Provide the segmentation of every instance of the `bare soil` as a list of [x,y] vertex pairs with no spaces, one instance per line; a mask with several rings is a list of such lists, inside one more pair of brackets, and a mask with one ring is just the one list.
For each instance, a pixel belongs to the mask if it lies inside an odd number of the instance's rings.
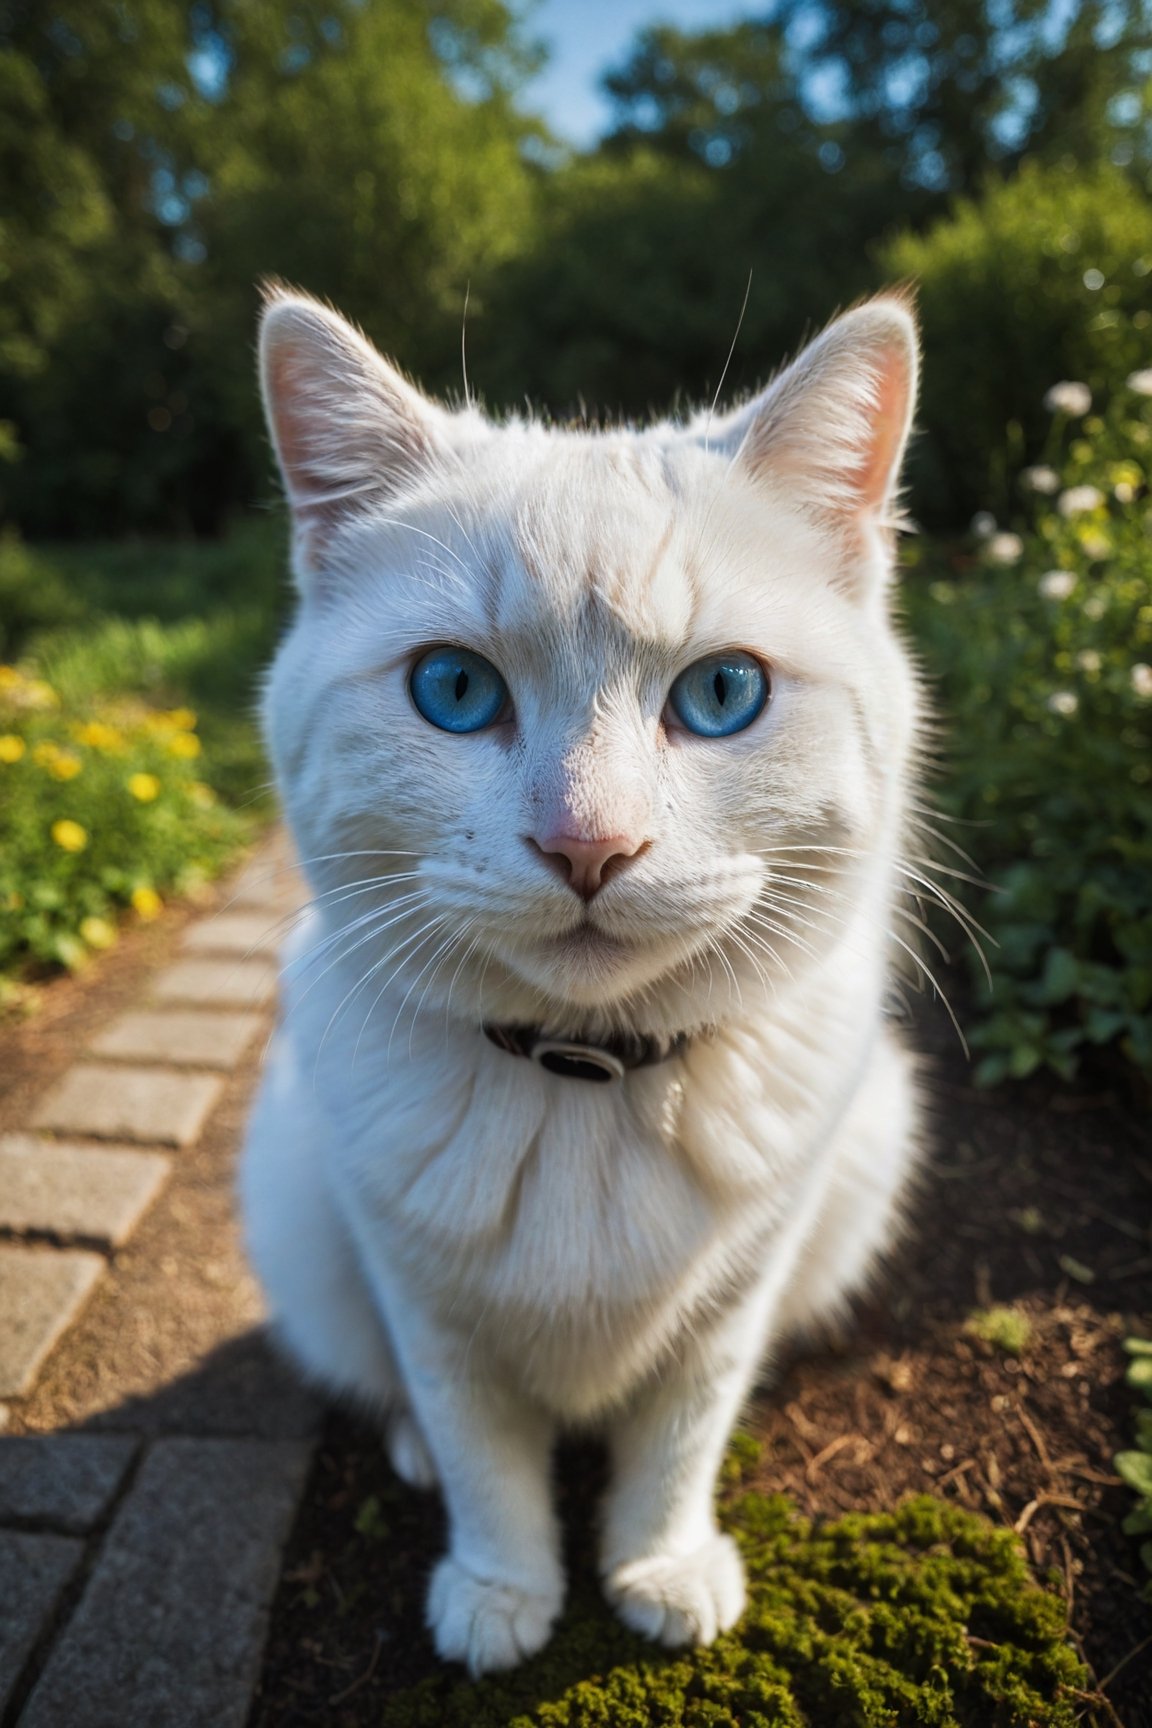
[[[1128,1728],[1152,1728],[1152,1611],[1143,1596],[1136,1542],[1119,1527],[1133,1500],[1111,1469],[1114,1453],[1132,1443],[1134,1396],[1124,1384],[1123,1336],[1152,1333],[1152,1152],[1146,1114],[1107,1082],[1069,1087],[1041,1079],[992,1093],[976,1092],[948,1027],[930,1018],[917,1034],[929,1067],[934,1108],[933,1142],[905,1242],[850,1328],[832,1344],[796,1351],[754,1401],[745,1426],[764,1446],[753,1486],[789,1494],[803,1511],[820,1516],[887,1508],[912,1491],[936,1492],[1018,1530],[1039,1577],[1056,1577],[1068,1603],[1070,1635],[1093,1670],[1106,1701],[1095,1717]],[[420,1619],[424,1581],[443,1544],[443,1517],[436,1496],[409,1494],[396,1518],[389,1471],[374,1430],[346,1413],[333,1413],[289,1551],[250,1728],[292,1728],[321,1721],[333,1728],[368,1728],[390,1696],[434,1671],[436,1662]],[[561,1451],[557,1473],[578,1567],[592,1565],[587,1541],[601,1469],[593,1452],[577,1449]],[[1032,1325],[1028,1346],[1014,1358],[965,1330],[971,1312],[995,1304],[1015,1304]],[[380,1531],[373,1531],[373,1495],[389,1497],[387,1592],[379,1588]]]

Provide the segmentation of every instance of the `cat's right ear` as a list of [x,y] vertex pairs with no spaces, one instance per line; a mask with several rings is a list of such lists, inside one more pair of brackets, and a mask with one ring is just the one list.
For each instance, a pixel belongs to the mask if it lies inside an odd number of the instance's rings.
[[266,289],[259,341],[260,378],[266,416],[293,517],[297,573],[304,581],[322,569],[326,547],[335,529],[350,515],[389,501],[410,486],[435,463],[444,415],[401,376],[354,327],[328,308],[306,296],[274,287]]
[[885,532],[901,525],[898,503],[900,473],[915,406],[918,368],[918,334],[911,298],[902,291],[888,291],[837,318],[755,398],[716,424],[714,436],[704,441],[740,463],[751,476],[775,479],[800,505],[836,526],[853,544],[862,528],[870,524]]

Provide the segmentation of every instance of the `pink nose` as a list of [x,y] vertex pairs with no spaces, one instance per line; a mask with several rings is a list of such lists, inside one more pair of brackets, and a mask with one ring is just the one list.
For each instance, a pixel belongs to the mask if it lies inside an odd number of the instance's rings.
[[606,880],[646,847],[646,842],[619,836],[588,840],[565,834],[555,834],[541,841],[530,839],[530,844],[548,859],[555,858],[557,868],[565,875],[570,887],[585,900],[591,900]]

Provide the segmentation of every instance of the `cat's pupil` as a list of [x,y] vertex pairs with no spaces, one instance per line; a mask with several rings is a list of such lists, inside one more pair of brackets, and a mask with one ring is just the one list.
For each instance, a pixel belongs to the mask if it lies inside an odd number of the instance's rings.
[[713,685],[718,704],[723,706],[726,698],[726,681],[724,673],[718,670],[714,676]]
[[455,683],[455,695],[457,702],[461,701],[467,689],[469,681],[467,674],[462,668],[458,673]]

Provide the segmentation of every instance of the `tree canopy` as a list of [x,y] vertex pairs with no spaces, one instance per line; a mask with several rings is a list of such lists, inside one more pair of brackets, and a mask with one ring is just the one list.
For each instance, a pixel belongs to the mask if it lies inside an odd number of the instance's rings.
[[558,413],[639,412],[714,391],[748,290],[729,385],[746,386],[832,311],[879,283],[894,259],[920,263],[914,246],[959,200],[980,201],[988,177],[1012,182],[1025,165],[1119,174],[1136,200],[1149,199],[1152,0],[955,0],[945,9],[914,0],[779,0],[758,18],[721,30],[646,29],[605,82],[615,115],[608,136],[589,153],[566,152],[529,113],[525,84],[539,57],[514,0],[164,0],[0,0],[0,512],[35,534],[169,529],[209,533],[270,492],[269,468],[252,384],[251,349],[259,278],[278,275],[332,300],[435,389],[456,386],[465,296],[474,377],[497,407],[529,395]]

